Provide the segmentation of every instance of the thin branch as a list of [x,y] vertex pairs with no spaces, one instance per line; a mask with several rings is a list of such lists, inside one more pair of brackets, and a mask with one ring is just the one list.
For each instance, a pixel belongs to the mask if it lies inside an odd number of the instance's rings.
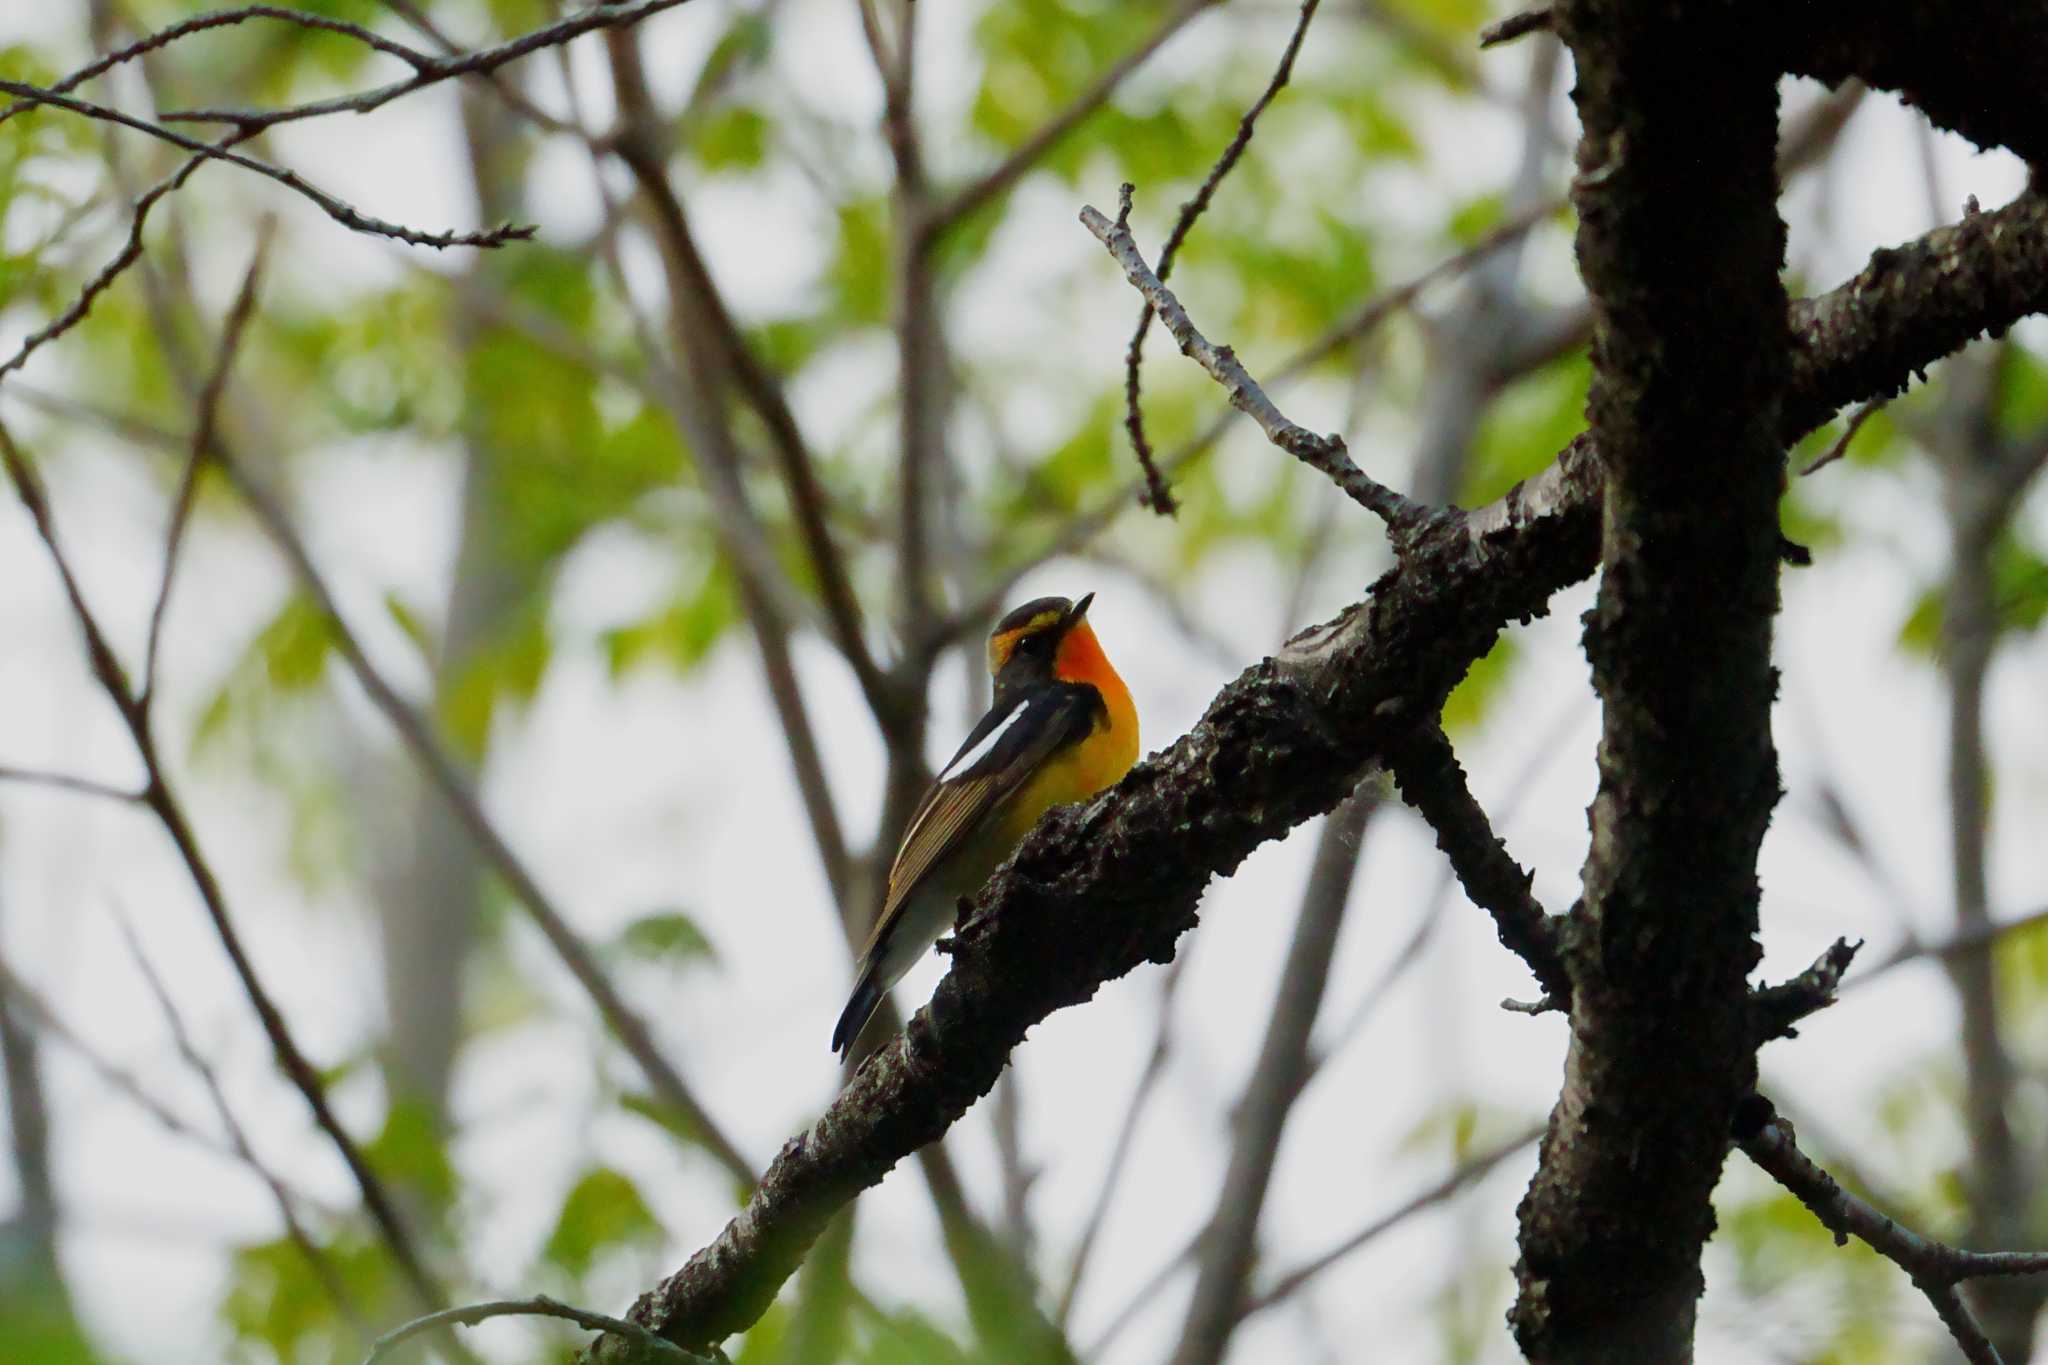
[[[1280,412],[1227,346],[1214,346],[1195,327],[1184,308],[1142,258],[1122,217],[1115,224],[1092,207],[1083,207],[1080,220],[1106,247],[1147,301],[1148,315],[1156,310],[1184,353],[1199,364],[1225,389],[1233,406],[1253,417],[1274,445],[1329,477],[1341,491],[1385,521],[1398,544],[1425,527],[1430,511],[1371,479],[1351,460],[1341,436],[1318,436],[1293,423]],[[1130,185],[1122,190],[1123,203],[1128,209]]]
[[1444,1201],[1491,1172],[1500,1163],[1532,1147],[1542,1135],[1541,1128],[1528,1130],[1466,1161],[1441,1180],[1327,1250],[1276,1277],[1272,1283],[1246,1301],[1240,1315],[1247,1318],[1272,1307],[1294,1294],[1308,1281],[1410,1219]]
[[410,244],[442,249],[460,246],[495,248],[515,240],[529,240],[537,230],[534,226],[505,225],[471,232],[425,232],[368,215],[292,171],[227,149],[224,143],[209,143],[107,106],[9,79],[0,79],[0,91],[30,102],[60,108],[84,117],[142,132],[202,158],[222,161],[277,182],[312,202],[336,222],[353,231],[396,239]]
[[[1273,386],[1292,382],[1339,349],[1371,333],[1384,319],[1409,306],[1428,286],[1479,263],[1494,252],[1513,243],[1561,207],[1561,201],[1552,201],[1511,219],[1479,241],[1360,304],[1346,318],[1285,361],[1272,375]],[[1142,474],[1071,517],[1038,552],[1008,567],[970,598],[969,604],[949,616],[923,643],[932,652],[955,637],[971,623],[989,619],[1007,598],[1018,581],[1033,570],[1090,542],[1147,492]],[[1172,453],[1155,461],[1163,475],[1171,478],[1211,451],[1231,426],[1235,412],[1222,412]]]
[[[654,366],[666,407],[692,449],[699,452],[707,492],[718,515],[716,528],[721,549],[733,563],[744,613],[751,626],[817,850],[830,887],[844,906],[854,867],[789,646],[790,625],[807,605],[792,589],[741,480],[741,452],[723,400],[724,351],[703,344],[713,325],[696,315],[708,305],[692,281],[687,261],[664,231],[657,240],[668,285],[668,329],[674,343],[674,361]],[[642,194],[651,181],[668,193],[657,142],[660,123],[637,50],[627,35],[611,35],[608,42],[612,80],[620,113],[617,149],[642,178]],[[604,258],[647,356],[664,356],[654,327],[637,305],[615,240],[603,242]],[[654,198],[657,219],[667,215],[661,198]]]
[[588,1330],[616,1334],[629,1340],[652,1360],[677,1365],[723,1365],[723,1353],[708,1357],[690,1353],[630,1321],[569,1306],[543,1295],[513,1300],[498,1300],[445,1309],[407,1322],[377,1338],[363,1364],[374,1365],[406,1341],[431,1330],[448,1326],[472,1326],[493,1318],[509,1316],[538,1316],[566,1320]]
[[1869,969],[1845,984],[1844,990],[1863,986],[1901,966],[1927,958],[1951,959],[1976,950],[2007,935],[2029,929],[2048,921],[2048,905],[2043,905],[2007,920],[1980,922],[1957,930],[1951,936],[1936,943],[1914,939],[1903,943]]
[[221,396],[253,310],[274,221],[266,219],[259,229],[257,242],[237,296],[225,320],[212,369],[197,400],[197,413],[171,510],[157,595],[149,617],[144,669],[139,701],[146,715],[155,694],[160,642],[179,563],[180,552],[196,496],[200,472],[207,453],[213,444]]
[[1221,0],[1182,0],[1143,41],[1106,69],[1072,103],[1044,123],[987,173],[957,190],[929,210],[920,226],[927,237],[935,236],[1006,191],[1043,158],[1069,133],[1100,107],[1130,75],[1198,15],[1218,4]]
[[[151,211],[163,198],[181,188],[208,158],[195,155],[171,174],[144,192],[131,208],[130,227],[121,249],[85,284],[71,306],[43,327],[30,334],[7,360],[0,363],[0,379],[23,366],[33,353],[84,321],[99,296],[141,257],[143,250],[143,232]],[[246,139],[242,134],[232,133],[212,145],[220,150]]]
[[147,1089],[137,1077],[96,1052],[60,1014],[4,960],[0,958],[0,992],[31,1017],[38,1030],[59,1042],[79,1059],[115,1093],[137,1107],[169,1133],[220,1156],[239,1161],[240,1156],[231,1145],[187,1119]]
[[652,137],[636,135],[652,120],[652,109],[641,109],[637,98],[621,104],[634,113],[625,131],[611,140],[611,148],[634,175],[638,187],[652,209],[656,239],[677,281],[686,284],[738,390],[766,426],[800,535],[823,601],[833,637],[877,716],[887,721],[901,710],[900,700],[866,644],[860,610],[845,555],[829,528],[829,501],[812,456],[777,376],[764,365],[747,342],[710,273]]
[[371,662],[342,616],[331,592],[278,498],[254,479],[225,445],[217,445],[213,456],[288,564],[333,634],[336,648],[375,708],[383,715],[490,864],[592,1001],[610,1030],[646,1075],[658,1098],[683,1116],[709,1154],[742,1186],[754,1182],[754,1169],[708,1113],[670,1062],[662,1055],[644,1021],[625,1002],[592,953],[485,814],[465,772],[427,722]]
[[199,1077],[234,1153],[268,1188],[290,1241],[296,1246],[322,1287],[352,1327],[359,1333],[365,1330],[365,1319],[330,1257],[317,1244],[300,1219],[293,1199],[280,1178],[256,1156],[245,1131],[228,1102],[216,1071],[197,1048],[168,989],[145,952],[129,917],[117,910],[115,916],[131,958],[158,1005],[180,1055]]
[[1904,1270],[1933,1304],[1968,1359],[1981,1365],[1997,1365],[1998,1352],[1954,1290],[1961,1282],[1981,1278],[2048,1274],[2048,1252],[1974,1251],[1953,1247],[1912,1231],[1844,1189],[1835,1179],[1799,1150],[1791,1124],[1775,1112],[1767,1098],[1753,1096],[1738,1117],[1737,1143],[1754,1162],[1803,1203],[1842,1245],[1853,1235]]
[[68,792],[132,804],[147,804],[147,792],[71,774],[0,764],[0,782],[45,786]]
[[1558,947],[1559,922],[1545,913],[1532,894],[1533,875],[1516,864],[1470,791],[1464,773],[1446,737],[1434,721],[1425,721],[1394,736],[1388,744],[1390,764],[1403,797],[1430,825],[1471,900],[1494,918],[1500,941],[1527,964],[1551,1002],[1561,1005],[1569,1003],[1573,989]]
[[1196,1240],[1196,1278],[1172,1361],[1174,1365],[1219,1365],[1235,1330],[1256,1258],[1259,1224],[1288,1118],[1312,1073],[1311,1041],[1370,822],[1381,806],[1374,777],[1325,818],[1258,1058],[1230,1113],[1231,1147],[1211,1216]]
[[1827,451],[1799,471],[1802,477],[1811,475],[1828,465],[1842,458],[1856,435],[1867,420],[1890,404],[1888,397],[1861,404],[1849,419],[1842,433]]
[[88,605],[57,534],[44,487],[4,424],[0,424],[0,457],[53,562],[83,637],[94,676],[120,715],[150,777],[142,798],[156,815],[178,851],[270,1043],[277,1060],[347,1164],[372,1217],[413,1293],[430,1308],[443,1304],[442,1291],[424,1265],[393,1199],[333,1110],[320,1075],[298,1047],[282,1015],[255,970],[231,918],[220,883],[202,851],[161,764],[147,718],[92,609]]
[[1132,1089],[1096,1195],[1076,1243],[1068,1275],[1054,1314],[1054,1322],[1064,1330],[1068,1323],[1098,1235],[1132,1149],[1139,1121],[1172,1052],[1172,1008],[1188,957],[1183,952],[1168,966],[1161,981],[1152,1045],[1138,1079]]
[[[201,14],[172,24],[102,56],[64,77],[48,89],[63,94],[121,65],[161,49],[188,35],[238,24],[254,18],[274,19],[316,30],[338,33],[406,62],[418,72],[425,71],[435,59],[386,38],[362,26],[316,13],[264,4],[256,4]],[[36,106],[35,100],[25,98],[0,110],[0,124]]]
[[227,123],[248,130],[263,130],[281,123],[342,113],[366,113],[423,88],[458,77],[487,74],[527,56],[597,30],[629,28],[660,12],[686,4],[689,0],[645,0],[635,5],[597,4],[581,10],[564,19],[494,46],[468,53],[437,57],[407,49],[415,76],[363,92],[271,110],[198,109],[167,112],[160,116],[168,121]]
[[[1308,28],[1319,5],[1319,0],[1302,0],[1299,15],[1280,60],[1265,89],[1241,119],[1236,134],[1212,167],[1196,194],[1184,204],[1160,252],[1157,276],[1162,281],[1169,277],[1178,252],[1198,218],[1205,212],[1220,184],[1245,153],[1260,116],[1288,81]],[[1162,515],[1171,515],[1176,508],[1172,495],[1157,469],[1144,427],[1140,398],[1139,366],[1156,305],[1149,295],[1126,350],[1126,426],[1147,483],[1146,503]],[[1124,227],[1129,211],[1128,186],[1117,226]]]

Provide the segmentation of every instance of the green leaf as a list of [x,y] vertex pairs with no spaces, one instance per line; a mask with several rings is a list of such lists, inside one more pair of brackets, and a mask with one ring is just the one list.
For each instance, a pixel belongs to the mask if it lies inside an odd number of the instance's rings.
[[[221,1319],[237,1340],[266,1347],[280,1361],[359,1362],[364,1349],[302,1250],[287,1237],[237,1249],[219,1311]],[[374,1242],[363,1232],[349,1229],[321,1247],[322,1255],[354,1303],[372,1319],[385,1317],[400,1304],[400,1281],[381,1244]]]
[[546,1260],[576,1278],[584,1276],[601,1254],[614,1249],[658,1247],[663,1239],[662,1229],[632,1181],[614,1169],[599,1166],[588,1171],[570,1188],[542,1251]]
[[701,664],[741,616],[736,587],[723,563],[709,562],[699,576],[647,618],[606,631],[600,639],[614,680],[634,669],[658,661],[685,673]]
[[1591,376],[1590,359],[1582,351],[1559,360],[1509,386],[1488,411],[1475,438],[1471,463],[1457,501],[1463,506],[1480,506],[1505,493],[1513,484],[1545,469],[1558,453],[1584,426],[1584,412]]
[[611,952],[643,962],[672,967],[715,962],[717,958],[715,948],[692,918],[681,910],[663,910],[646,915],[630,923],[613,938],[610,945]]
[[871,1323],[872,1333],[857,1358],[867,1365],[978,1365],[974,1357],[930,1318],[911,1309],[900,1309],[894,1312],[876,1315]]
[[383,603],[387,614],[413,644],[423,658],[431,660],[436,655],[436,647],[432,633],[420,612],[414,607],[394,588],[383,594]]
[[1450,693],[1442,708],[1442,723],[1445,730],[1454,736],[1464,734],[1477,727],[1495,701],[1504,693],[1520,650],[1514,636],[1504,633],[1497,637],[1489,651],[1472,665],[1466,675]]
[[[2048,619],[2048,560],[2010,532],[1998,539],[1991,552],[1992,604],[1996,632],[2000,635],[2033,633]],[[1946,607],[1944,582],[1923,587],[1899,629],[1899,642],[1907,653],[1931,659],[1938,659]]]
[[757,110],[746,106],[735,105],[721,109],[703,122],[691,140],[691,150],[707,170],[752,170],[764,162],[769,141],[770,127],[767,117]]
[[256,640],[270,683],[284,692],[300,691],[322,681],[336,642],[330,621],[308,593],[295,592]]
[[412,1097],[400,1097],[391,1104],[382,1129],[363,1149],[374,1168],[395,1178],[397,1182],[417,1197],[438,1208],[451,1204],[459,1183],[430,1104]]
[[847,325],[880,325],[887,321],[890,311],[890,266],[886,211],[883,201],[873,198],[846,202],[838,208],[836,240],[825,271],[825,281],[837,317]]
[[524,705],[535,695],[553,656],[554,641],[549,630],[547,604],[542,594],[534,593],[512,610],[493,637],[480,643],[441,688],[438,710],[451,737],[460,750],[473,758],[484,753],[500,703]]

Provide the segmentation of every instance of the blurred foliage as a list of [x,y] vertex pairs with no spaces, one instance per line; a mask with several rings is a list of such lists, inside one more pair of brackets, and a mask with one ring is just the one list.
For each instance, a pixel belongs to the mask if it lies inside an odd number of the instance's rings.
[[616,954],[649,964],[673,969],[699,963],[715,963],[716,953],[710,941],[694,919],[677,909],[652,912],[630,923],[612,939],[612,949]]
[[599,1255],[633,1247],[658,1248],[663,1242],[663,1231],[632,1180],[614,1169],[599,1167],[586,1172],[569,1188],[542,1249],[543,1258],[555,1267],[578,1279],[589,1272]]
[[[220,1310],[221,1320],[245,1348],[260,1348],[281,1365],[320,1362],[360,1365],[365,1345],[300,1246],[285,1237],[237,1249]],[[382,1316],[401,1310],[410,1301],[386,1252],[365,1229],[349,1229],[329,1239],[317,1250],[350,1302],[362,1313]],[[263,1359],[254,1351],[245,1351],[245,1359]]]

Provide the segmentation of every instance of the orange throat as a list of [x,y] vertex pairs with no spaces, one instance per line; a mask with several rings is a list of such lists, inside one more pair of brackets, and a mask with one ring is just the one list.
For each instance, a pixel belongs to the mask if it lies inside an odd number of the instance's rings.
[[1059,680],[1090,685],[1099,692],[1106,709],[1093,734],[1080,745],[1076,756],[1083,771],[1077,774],[1091,793],[1119,780],[1137,758],[1139,742],[1138,718],[1129,690],[1104,653],[1090,625],[1085,621],[1077,623],[1062,637],[1052,671]]

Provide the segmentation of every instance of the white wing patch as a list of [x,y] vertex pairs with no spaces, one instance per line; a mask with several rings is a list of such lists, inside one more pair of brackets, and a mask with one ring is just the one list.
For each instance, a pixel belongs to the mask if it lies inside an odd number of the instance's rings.
[[971,770],[991,753],[1009,729],[1014,726],[1030,707],[1025,703],[1016,706],[975,746],[961,754],[940,773],[937,780],[943,782]]

